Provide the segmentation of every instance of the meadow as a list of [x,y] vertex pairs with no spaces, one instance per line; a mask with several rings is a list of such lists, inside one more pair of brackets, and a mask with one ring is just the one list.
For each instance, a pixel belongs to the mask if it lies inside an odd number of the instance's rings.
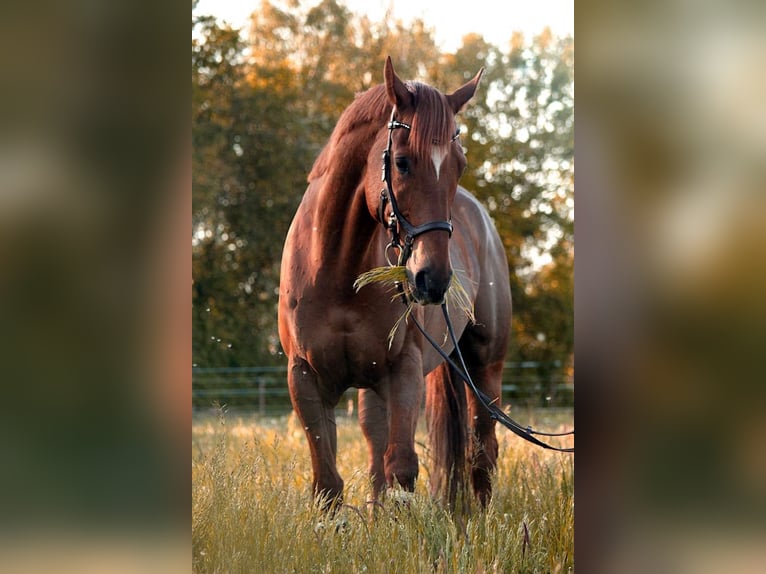
[[[218,410],[194,414],[192,429],[192,532],[193,572],[198,573],[462,573],[569,573],[574,571],[574,524],[573,455],[539,449],[498,426],[499,456],[492,501],[486,510],[471,508],[454,515],[428,495],[428,451],[424,422],[420,424],[416,438],[421,467],[414,495],[393,489],[378,503],[368,502],[367,451],[356,417],[338,416],[338,469],[346,483],[344,505],[333,515],[324,512],[312,501],[310,460],[305,437],[297,419],[293,415],[269,418]],[[571,409],[512,412],[516,419],[548,431],[572,427]],[[571,446],[573,438],[557,444]]]

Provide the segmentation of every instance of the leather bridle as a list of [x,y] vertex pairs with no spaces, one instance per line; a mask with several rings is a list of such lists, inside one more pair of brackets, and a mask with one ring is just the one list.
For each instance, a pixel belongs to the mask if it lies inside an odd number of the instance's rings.
[[[391,154],[393,131],[400,128],[410,130],[412,126],[395,120],[396,110],[395,106],[392,111],[390,120],[387,125],[388,131],[387,145],[383,153],[382,180],[386,185],[381,191],[378,209],[378,220],[391,234],[391,241],[386,248],[386,258],[389,264],[393,265],[388,255],[391,248],[399,251],[396,265],[403,266],[410,257],[415,237],[431,231],[447,231],[451,236],[453,229],[451,221],[432,221],[417,226],[408,221],[399,208],[393,188],[391,177]],[[391,212],[387,220],[385,216],[387,202],[391,204]],[[403,242],[401,238],[402,232],[404,236]]]

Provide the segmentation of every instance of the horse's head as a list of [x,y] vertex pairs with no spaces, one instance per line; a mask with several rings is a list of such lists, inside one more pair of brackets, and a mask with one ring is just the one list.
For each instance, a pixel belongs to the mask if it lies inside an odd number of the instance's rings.
[[[392,226],[399,236],[401,247],[400,265],[405,263],[410,290],[417,302],[424,304],[441,304],[449,286],[452,274],[449,252],[449,242],[451,235],[451,209],[457,190],[458,181],[466,166],[466,160],[458,138],[455,116],[474,94],[483,71],[453,93],[446,95],[426,85],[402,82],[394,71],[389,57],[385,66],[385,88],[388,101],[392,108],[390,123],[382,126],[368,158],[368,175],[366,184],[367,204],[382,224]],[[384,149],[382,185],[377,172],[369,167],[381,164],[381,153]]]

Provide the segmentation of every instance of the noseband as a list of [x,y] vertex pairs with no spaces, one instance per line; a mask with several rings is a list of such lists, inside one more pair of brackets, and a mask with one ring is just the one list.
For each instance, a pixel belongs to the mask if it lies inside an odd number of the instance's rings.
[[[402,267],[409,258],[412,252],[412,246],[415,238],[427,232],[439,230],[448,232],[451,236],[453,229],[451,221],[434,221],[415,226],[407,220],[400,210],[393,190],[391,178],[391,152],[393,132],[397,128],[411,129],[410,125],[400,122],[395,119],[396,108],[393,108],[387,127],[389,132],[386,148],[383,153],[382,181],[387,185],[381,190],[380,202],[378,208],[378,219],[391,233],[391,241],[386,248],[386,257],[390,265],[392,265],[388,255],[390,249],[396,249],[399,253],[397,264]],[[385,211],[386,203],[390,203],[392,211],[387,222],[385,218]],[[400,238],[400,232],[404,232],[404,243]]]

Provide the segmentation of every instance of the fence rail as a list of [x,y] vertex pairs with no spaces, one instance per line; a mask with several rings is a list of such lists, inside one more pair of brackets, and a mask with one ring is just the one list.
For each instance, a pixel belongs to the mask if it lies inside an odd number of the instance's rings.
[[[205,408],[215,404],[252,408],[263,415],[280,414],[290,410],[289,394],[286,381],[287,366],[254,366],[250,367],[192,367],[192,402],[194,408]],[[540,406],[572,406],[574,399],[574,386],[572,378],[563,374],[560,362],[544,363],[526,361],[505,363],[503,371],[502,392],[504,403]],[[357,389],[348,389],[339,403],[338,408],[356,410]]]

